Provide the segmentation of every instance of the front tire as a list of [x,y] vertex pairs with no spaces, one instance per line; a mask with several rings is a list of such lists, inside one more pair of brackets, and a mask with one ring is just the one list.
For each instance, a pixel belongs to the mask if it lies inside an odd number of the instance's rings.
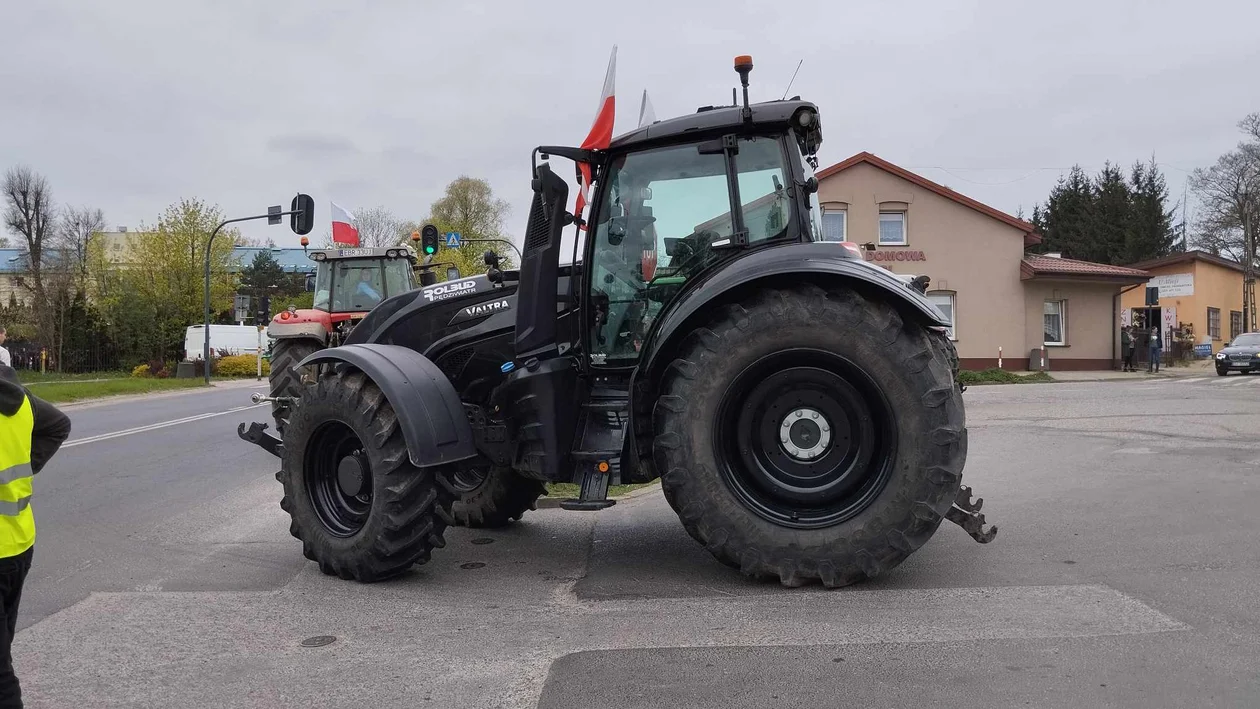
[[690,535],[722,562],[753,578],[776,578],[787,587],[818,580],[830,588],[848,585],[892,569],[930,539],[958,494],[967,447],[964,409],[948,352],[917,324],[904,322],[893,306],[844,290],[828,291],[808,285],[787,290],[766,290],[727,308],[707,327],[696,330],[667,370],[654,414],[654,456],[662,476],[662,487]]
[[362,582],[374,582],[400,575],[415,564],[427,562],[433,549],[443,547],[453,496],[451,484],[435,469],[412,466],[394,409],[377,386],[360,371],[343,372],[323,377],[303,391],[301,401],[290,421],[278,478],[285,488],[281,506],[291,517],[291,533],[303,543],[304,556],[318,563],[324,573]]
[[[297,370],[295,365],[311,354],[323,349],[322,344],[316,340],[308,338],[279,339],[274,346],[269,375],[270,396],[274,398],[279,397],[287,397],[296,402],[300,397],[304,386],[312,381],[308,373],[304,382],[304,373]],[[273,401],[273,417],[277,434],[282,437],[291,416],[292,405]]]
[[1227,369],[1219,368],[1221,367],[1216,367],[1216,373],[1220,376],[1227,376],[1229,372]]

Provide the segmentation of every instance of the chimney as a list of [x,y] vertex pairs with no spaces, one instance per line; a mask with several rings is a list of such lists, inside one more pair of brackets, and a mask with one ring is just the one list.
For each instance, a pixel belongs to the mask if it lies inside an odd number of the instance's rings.
[[1050,252],[1043,255],[1051,258],[1061,258],[1062,256],[1061,252]]

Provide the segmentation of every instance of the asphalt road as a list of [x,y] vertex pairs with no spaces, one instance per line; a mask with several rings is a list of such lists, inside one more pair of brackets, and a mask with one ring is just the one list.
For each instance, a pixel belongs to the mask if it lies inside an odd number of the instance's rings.
[[[985,499],[985,513],[1001,530],[994,544],[978,545],[949,523],[903,566],[868,584],[832,592],[748,582],[715,562],[687,536],[657,492],[594,514],[542,509],[506,531],[453,530],[435,560],[399,580],[367,587],[323,576],[303,558],[276,503],[275,460],[235,439],[234,423],[267,413],[256,408],[93,442],[90,437],[247,404],[246,389],[74,410],[75,440],[36,481],[39,536],[14,657],[30,706],[69,707],[659,707],[868,706],[1254,707],[1260,697],[1260,518],[1260,376],[1141,382],[972,387],[966,394],[971,448],[964,479]],[[304,648],[302,639],[333,635],[331,645]]]

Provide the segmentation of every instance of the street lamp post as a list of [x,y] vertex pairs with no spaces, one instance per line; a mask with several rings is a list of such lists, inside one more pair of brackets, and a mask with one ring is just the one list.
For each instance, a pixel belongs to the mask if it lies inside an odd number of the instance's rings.
[[212,232],[206,246],[204,272],[204,314],[203,365],[204,383],[209,385],[211,373],[210,342],[210,327],[211,323],[210,312],[210,267],[213,241],[221,229],[228,224],[267,218],[270,224],[278,224],[282,216],[290,216],[291,229],[296,233],[302,235],[309,233],[313,224],[314,201],[307,195],[299,194],[293,198],[290,211],[281,211],[281,207],[273,206],[265,214],[226,220],[219,224]]

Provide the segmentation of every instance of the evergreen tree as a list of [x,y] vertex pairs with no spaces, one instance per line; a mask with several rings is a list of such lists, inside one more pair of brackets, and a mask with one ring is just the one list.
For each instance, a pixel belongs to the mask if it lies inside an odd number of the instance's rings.
[[1039,210],[1042,226],[1043,241],[1040,250],[1044,252],[1060,252],[1064,257],[1088,260],[1092,252],[1090,244],[1092,240],[1094,189],[1091,181],[1079,165],[1074,165],[1066,177],[1061,176],[1048,198],[1044,209]]
[[1130,178],[1132,208],[1125,246],[1123,263],[1135,263],[1168,255],[1172,253],[1184,251],[1185,245],[1174,227],[1174,216],[1177,206],[1167,207],[1168,190],[1164,178],[1153,158],[1148,166],[1139,162],[1134,164]]
[[1132,222],[1131,215],[1132,210],[1130,188],[1121,169],[1107,162],[1094,180],[1091,239],[1085,260],[1111,264],[1124,262],[1126,242]]

